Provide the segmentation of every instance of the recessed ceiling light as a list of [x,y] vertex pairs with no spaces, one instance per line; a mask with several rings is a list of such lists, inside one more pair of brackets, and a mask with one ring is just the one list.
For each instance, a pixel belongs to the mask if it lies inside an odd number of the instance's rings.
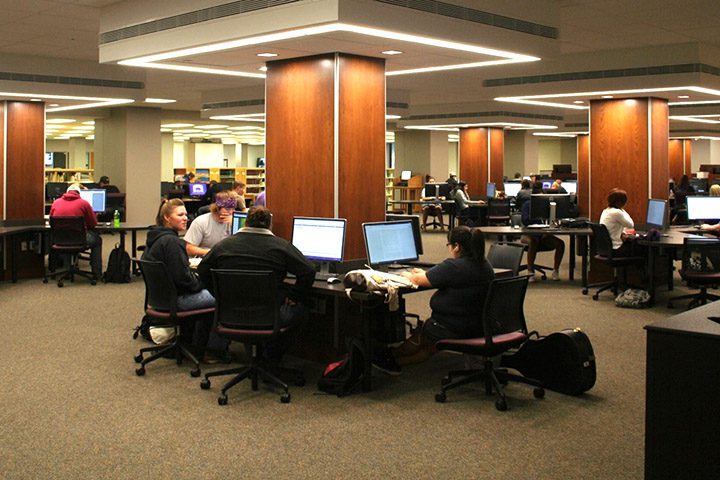
[[95,121],[93,120],[89,121],[82,122],[83,125],[95,125]]
[[145,98],[145,103],[160,104],[174,103],[177,101],[173,99],[152,98]]
[[387,51],[383,51],[380,53],[387,55],[399,55],[404,53],[404,52],[396,50],[385,50]]
[[403,118],[399,115],[386,115],[385,118],[389,120],[396,119],[398,119]]
[[606,99],[610,99],[614,98],[613,95],[604,95],[600,98]]
[[258,70],[261,71],[265,72],[269,69],[268,68],[267,66],[261,66],[263,67],[259,67]]
[[53,118],[52,119],[48,119],[47,118],[46,123],[51,124],[60,124],[71,123],[75,123],[75,120],[73,119]]
[[42,99],[36,98],[31,98],[30,101],[33,102],[42,102]]
[[163,128],[181,128],[192,127],[196,126],[194,124],[184,123],[172,123],[170,124],[164,124],[160,126]]
[[682,99],[687,99],[691,97],[688,95],[678,95],[677,98]]
[[259,57],[265,57],[269,58],[276,57],[279,55],[276,53],[264,52],[266,53],[260,53],[256,55]]
[[59,107],[59,104],[52,103],[54,104],[50,104],[47,106],[52,107]]
[[581,100],[577,100],[572,103],[576,104],[584,104],[585,102]]

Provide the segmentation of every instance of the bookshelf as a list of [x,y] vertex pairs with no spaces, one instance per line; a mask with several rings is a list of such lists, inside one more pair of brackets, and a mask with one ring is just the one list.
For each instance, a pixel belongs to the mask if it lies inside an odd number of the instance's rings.
[[80,168],[73,169],[69,168],[47,168],[45,171],[46,182],[66,182],[70,183],[75,182],[94,182],[94,169]]

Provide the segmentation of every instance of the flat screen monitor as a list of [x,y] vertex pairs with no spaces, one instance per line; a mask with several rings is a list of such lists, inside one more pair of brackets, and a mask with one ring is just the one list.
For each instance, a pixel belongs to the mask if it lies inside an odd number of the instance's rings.
[[369,265],[392,265],[407,261],[415,261],[419,259],[415,244],[411,221],[401,221],[399,222],[380,222],[366,223],[362,224],[368,261]]
[[231,227],[231,234],[233,235],[239,231],[239,230],[245,226],[245,222],[247,217],[247,213],[234,211],[233,216]]
[[428,183],[424,185],[423,193],[423,197],[436,197],[440,196],[439,189],[440,184],[434,183]]
[[417,253],[421,256],[423,253],[422,239],[420,225],[420,217],[417,215],[389,214],[386,217],[386,221],[412,221],[413,232]]
[[519,182],[509,182],[509,181],[504,183],[505,192],[506,196],[511,197],[516,197],[519,192],[521,189],[521,183]]
[[700,196],[686,196],[688,217],[689,220],[720,220],[720,197]]
[[403,181],[407,181],[411,179],[412,173],[410,170],[402,170],[401,173],[400,179]]
[[572,173],[572,165],[570,164],[554,164],[553,167],[553,172],[556,173]]
[[307,258],[320,263],[320,273],[329,274],[329,262],[340,262],[343,258],[346,226],[346,219],[335,218],[294,217],[293,221],[291,243]]
[[[530,213],[530,218],[534,220],[552,220],[572,217],[572,212],[573,196],[569,194],[534,194],[531,196]],[[551,212],[550,203],[555,202],[555,219],[551,218]]]
[[68,184],[63,182],[48,182],[45,188],[46,200],[52,201],[62,196],[67,190]]
[[449,198],[451,190],[451,186],[447,183],[443,182],[444,183],[438,183],[438,192],[439,196],[447,198]]
[[660,199],[649,199],[648,201],[646,222],[649,227],[654,228],[664,228],[666,225],[666,219],[667,201]]
[[87,201],[92,207],[94,212],[105,212],[106,194],[106,190],[102,189],[87,189],[85,190],[80,190],[80,197]]
[[487,183],[486,192],[486,196],[489,198],[495,198],[496,194],[496,187],[494,182],[489,182]]
[[551,189],[554,182],[552,181],[554,180],[543,180],[542,183],[542,188],[545,189]]
[[707,194],[708,190],[708,179],[702,178],[703,179],[698,178],[694,178],[690,180],[690,184],[693,188],[697,194],[703,195]]
[[167,193],[175,188],[175,184],[172,182],[161,182],[160,187],[161,196],[163,196],[167,195]]
[[201,183],[189,183],[189,195],[193,197],[201,197],[207,195],[207,184]]
[[566,190],[568,194],[576,194],[577,192],[577,182],[575,181],[563,181],[562,186]]

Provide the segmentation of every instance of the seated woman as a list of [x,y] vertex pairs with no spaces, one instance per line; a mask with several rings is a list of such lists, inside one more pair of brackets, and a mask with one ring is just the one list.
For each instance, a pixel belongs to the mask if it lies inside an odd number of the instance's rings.
[[[527,245],[527,269],[530,276],[529,282],[536,282],[535,271],[535,262],[538,251],[555,251],[552,276],[552,280],[559,281],[560,277],[559,271],[565,249],[565,242],[561,239],[554,235],[548,234],[541,235],[522,235],[521,242]],[[521,209],[522,221],[525,226],[540,223],[539,219],[532,219],[530,209],[531,205],[531,201],[527,200],[522,205]],[[541,189],[542,184],[539,183]]]
[[[428,217],[437,217],[440,225],[441,231],[444,227],[442,205],[438,203],[436,204],[424,204],[422,208],[423,210],[423,217],[422,228],[426,229],[428,222]],[[432,196],[430,197],[421,197],[420,200],[445,200],[445,198],[441,196],[441,197]],[[425,179],[425,183],[434,183],[435,179],[431,175],[426,175]],[[432,223],[435,229],[437,228],[437,224],[434,220]]]
[[470,200],[467,191],[467,184],[463,181],[459,181],[453,195],[456,206],[456,215],[460,224],[473,227],[478,220],[477,216],[472,216],[470,206],[476,206],[485,205],[485,201],[474,201]]
[[376,368],[391,374],[399,374],[402,366],[421,362],[427,359],[436,352],[435,343],[441,339],[454,338],[474,338],[482,335],[482,317],[484,301],[490,285],[494,278],[493,268],[485,258],[485,242],[483,234],[466,226],[457,226],[449,232],[447,245],[450,257],[427,271],[416,269],[402,274],[417,285],[428,288],[437,288],[430,301],[432,312],[431,316],[423,325],[421,331],[415,333],[396,348],[380,350],[373,362]]
[[215,201],[210,206],[210,212],[199,216],[193,221],[184,238],[187,245],[187,255],[193,257],[201,257],[207,254],[211,248],[222,240],[230,235],[231,224],[237,201],[237,195],[232,191],[219,191],[215,196]]
[[[156,218],[156,225],[148,231],[146,243],[146,250],[143,256],[143,260],[160,261],[165,265],[175,285],[178,295],[177,305],[179,310],[184,311],[213,307],[215,303],[214,297],[204,288],[195,272],[190,268],[188,255],[186,249],[186,242],[179,237],[178,233],[185,230],[187,225],[187,211],[181,199],[170,199],[162,202]],[[213,315],[209,313],[207,317],[197,321],[195,325],[195,333],[193,341],[195,352],[202,359],[212,325]],[[189,329],[190,325],[186,325],[181,331]]]
[[634,236],[626,233],[626,230],[634,229],[634,223],[631,217],[623,208],[628,202],[627,192],[618,188],[611,190],[607,198],[608,207],[604,209],[601,215],[599,223],[606,226],[613,244],[613,256],[622,257],[634,256],[640,253],[634,240]]
[[683,175],[679,183],[675,188],[673,192],[674,203],[674,207],[671,213],[671,224],[688,224],[687,211],[687,196],[696,194],[694,187],[690,183],[688,175]]

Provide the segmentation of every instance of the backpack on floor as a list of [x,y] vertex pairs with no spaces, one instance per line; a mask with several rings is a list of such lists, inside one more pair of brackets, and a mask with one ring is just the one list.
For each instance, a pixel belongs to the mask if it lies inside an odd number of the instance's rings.
[[130,283],[130,255],[122,248],[117,243],[111,252],[109,257],[107,269],[103,275],[103,281],[106,283]]
[[503,355],[500,365],[518,370],[527,377],[540,381],[544,388],[570,395],[579,395],[593,387],[596,380],[596,366],[594,353],[589,339],[585,333],[576,328],[562,330],[544,337],[532,338],[523,343],[515,353]]
[[322,375],[318,381],[318,389],[323,392],[340,397],[348,395],[362,383],[364,376],[364,364],[365,356],[363,347],[360,341],[356,339],[349,338],[347,341],[347,353],[344,358],[336,362],[330,363],[324,370]]

